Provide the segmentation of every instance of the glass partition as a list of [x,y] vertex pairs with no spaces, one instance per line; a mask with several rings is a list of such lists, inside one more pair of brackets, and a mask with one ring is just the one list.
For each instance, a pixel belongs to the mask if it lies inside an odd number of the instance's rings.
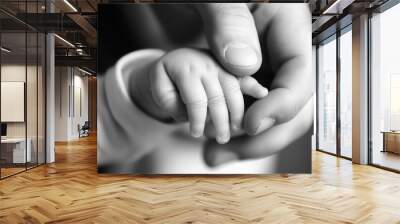
[[320,44],[318,48],[318,104],[319,108],[318,109],[318,149],[327,152],[336,154],[336,74],[336,36],[333,36],[323,43]]
[[37,137],[38,127],[38,121],[37,117],[38,115],[37,110],[38,100],[38,90],[37,86],[38,74],[38,65],[37,67],[38,59],[38,51],[37,47],[38,37],[37,33],[30,30],[27,34],[27,78],[26,82],[27,96],[26,100],[27,108],[26,106],[27,116],[27,139],[28,145],[27,150],[31,151],[30,156],[31,157],[27,164],[27,168],[33,167],[37,165],[37,161],[38,153],[37,155],[38,145]]
[[[13,17],[12,14],[6,14],[0,11],[0,45],[1,49],[0,60],[0,79],[1,83],[0,88],[1,92],[0,103],[1,132],[0,157],[0,177],[1,179],[37,166],[37,165],[45,163],[45,61],[46,56],[45,49],[46,40],[45,35],[38,30]],[[39,13],[43,12],[44,1],[9,1],[0,3],[0,7],[4,7],[7,9],[14,9],[18,16],[24,16],[23,12],[34,13]]]
[[371,48],[371,65],[372,69],[371,74],[371,97],[370,102],[371,106],[370,119],[371,123],[370,128],[372,147],[370,156],[372,164],[400,171],[400,65],[399,61],[400,43],[400,28],[399,24],[400,18],[400,3],[382,13],[376,14],[371,18],[372,39]]
[[342,31],[340,38],[340,145],[340,154],[345,157],[352,158],[352,38],[351,25]]
[[[27,107],[27,141],[29,145],[31,153],[31,159],[29,163],[26,164],[28,168],[34,167],[38,165],[39,155],[39,106],[40,108],[39,99],[39,73],[42,71],[39,69],[40,65],[40,50],[39,46],[41,41],[40,38],[44,38],[34,29],[27,26],[27,97],[26,101]],[[40,13],[41,4],[39,4],[39,1],[31,1],[26,3],[28,4],[25,12],[32,13]],[[33,17],[32,20],[37,19],[37,17]],[[37,23],[37,21],[32,21],[33,23]]]
[[2,166],[1,175],[4,177],[20,172],[26,169],[26,163],[31,161],[30,143],[26,137],[27,130],[26,115],[26,93],[27,87],[26,83],[27,73],[27,67],[26,63],[27,59],[26,36],[26,32],[3,32],[1,35],[1,95],[1,123],[2,127],[1,148],[1,156]]

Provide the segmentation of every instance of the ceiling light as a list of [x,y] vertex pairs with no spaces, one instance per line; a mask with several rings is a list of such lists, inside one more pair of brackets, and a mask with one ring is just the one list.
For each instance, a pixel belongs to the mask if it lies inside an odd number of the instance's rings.
[[354,2],[354,0],[336,0],[327,8],[321,13],[324,14],[339,14],[343,13],[343,10],[348,7],[348,6]]
[[75,45],[65,39],[60,36],[56,34],[53,35],[63,42],[69,46],[73,48],[75,48]]
[[11,50],[4,47],[1,47],[1,49],[0,47],[1,51],[3,51],[7,53],[10,53],[11,51]]
[[71,8],[74,12],[78,12],[78,10],[67,0],[63,0],[65,4],[69,6],[69,8]]
[[84,73],[90,76],[92,76],[92,73],[89,72],[79,67],[77,67],[78,69],[79,70]]

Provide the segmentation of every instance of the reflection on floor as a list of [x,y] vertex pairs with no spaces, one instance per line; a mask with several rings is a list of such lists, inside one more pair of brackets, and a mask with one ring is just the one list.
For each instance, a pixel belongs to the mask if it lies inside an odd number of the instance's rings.
[[341,155],[345,157],[352,158],[352,149],[347,147],[342,147],[341,150]]
[[25,168],[1,168],[1,177],[3,178],[14,174],[25,170]]
[[[21,172],[26,170],[25,165],[26,164],[21,164],[17,166],[12,167],[14,166],[10,165],[1,168],[1,178],[4,178],[11,175]],[[29,163],[26,165],[27,169],[29,169],[36,166],[36,164],[34,163]]]
[[198,175],[160,175],[156,176],[146,175],[124,175],[98,174],[96,166],[96,137],[89,137],[65,144],[56,144],[56,163],[42,166],[0,181],[0,223],[234,223],[386,223],[399,223],[400,217],[400,191],[400,175],[395,173],[369,166],[353,164],[348,160],[342,159],[320,152],[313,152],[312,174],[298,175],[222,175],[216,176]]
[[373,164],[375,164],[393,169],[398,170],[400,171],[400,155],[398,154],[393,153],[389,152],[383,152],[376,150],[373,154]]

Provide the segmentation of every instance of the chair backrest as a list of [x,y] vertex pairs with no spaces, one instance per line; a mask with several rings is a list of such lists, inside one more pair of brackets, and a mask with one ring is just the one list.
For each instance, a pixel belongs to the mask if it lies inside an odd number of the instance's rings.
[[82,128],[89,128],[90,126],[90,125],[89,121],[85,121],[84,126],[83,124]]

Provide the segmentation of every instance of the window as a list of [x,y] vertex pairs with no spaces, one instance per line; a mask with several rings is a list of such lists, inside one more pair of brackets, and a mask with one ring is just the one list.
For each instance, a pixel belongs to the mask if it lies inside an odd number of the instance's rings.
[[399,61],[400,43],[400,26],[398,25],[400,20],[400,6],[399,4],[381,13],[373,15],[371,19],[371,82],[371,97],[370,102],[371,106],[370,117],[371,123],[370,128],[372,147],[370,156],[373,164],[397,170],[400,170],[400,65]]
[[340,154],[345,157],[352,158],[352,38],[351,25],[343,30],[340,39],[340,145]]
[[318,51],[318,114],[319,121],[318,124],[318,149],[332,153],[336,153],[336,75],[336,36],[334,36],[319,46]]

